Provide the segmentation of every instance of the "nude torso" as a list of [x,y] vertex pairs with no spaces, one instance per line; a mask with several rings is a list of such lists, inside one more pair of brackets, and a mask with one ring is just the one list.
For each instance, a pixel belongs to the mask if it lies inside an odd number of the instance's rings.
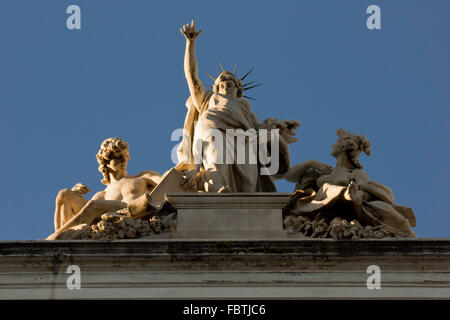
[[138,175],[131,175],[124,177],[118,181],[114,181],[110,183],[104,191],[104,200],[112,200],[121,201],[127,203],[139,197],[147,192],[151,192],[154,188],[159,182],[157,178],[153,175],[146,173],[142,173]]

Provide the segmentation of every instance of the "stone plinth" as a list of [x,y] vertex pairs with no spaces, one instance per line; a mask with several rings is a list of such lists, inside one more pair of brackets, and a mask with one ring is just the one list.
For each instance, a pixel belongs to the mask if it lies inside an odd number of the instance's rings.
[[171,238],[179,239],[286,239],[287,235],[283,228],[282,210],[287,204],[290,198],[291,193],[223,193],[219,194],[209,193],[168,193],[167,197],[169,202],[177,211],[177,228]]
[[[271,298],[275,299],[300,298],[367,298],[371,299],[390,298],[450,298],[450,239],[375,240],[337,241],[327,239],[317,240],[255,240],[239,241],[171,240],[156,240],[84,241],[42,241],[0,242],[0,299],[33,299],[114,298],[118,299],[135,298],[170,298],[175,299],[216,298]],[[69,275],[66,271],[69,265],[79,265],[81,272],[81,290],[68,290],[66,284]],[[381,289],[368,290],[366,283],[369,276],[366,272],[369,265],[378,265],[381,270]]]

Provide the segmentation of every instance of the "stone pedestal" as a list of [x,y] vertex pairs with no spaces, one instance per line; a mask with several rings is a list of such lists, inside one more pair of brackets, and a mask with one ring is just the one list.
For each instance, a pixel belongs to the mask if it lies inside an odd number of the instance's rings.
[[177,210],[177,230],[172,234],[173,239],[253,239],[286,239],[287,235],[283,228],[282,210],[287,204],[290,198],[291,193],[227,193],[223,194],[203,193],[168,193],[167,197],[172,206]]

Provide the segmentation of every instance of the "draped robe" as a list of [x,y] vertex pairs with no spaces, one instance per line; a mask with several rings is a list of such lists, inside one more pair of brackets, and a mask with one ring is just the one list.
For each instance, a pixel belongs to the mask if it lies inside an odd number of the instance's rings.
[[[234,148],[230,150],[229,146],[232,146],[229,135],[226,135],[226,129],[241,129],[245,131],[249,129],[259,130],[260,122],[250,108],[250,102],[243,98],[233,98],[210,91],[207,91],[203,100],[198,110],[190,96],[185,105],[188,109],[184,125],[183,139],[177,150],[178,162],[175,169],[179,171],[193,170],[201,166],[206,170],[208,181],[205,186],[205,191],[212,192],[217,192],[223,187],[227,187],[229,192],[255,192],[260,191],[275,192],[276,188],[270,176],[261,174],[259,162],[255,164],[249,163],[247,158],[244,164],[237,163],[236,152],[239,144],[234,143]],[[283,141],[280,146],[282,150],[280,162],[282,168],[289,168],[289,156],[286,145]],[[234,163],[226,163],[225,152],[234,153]],[[249,145],[248,139],[239,147],[244,148],[248,158]],[[212,138],[211,133],[212,128],[219,137]],[[224,153],[217,148],[222,144]]]

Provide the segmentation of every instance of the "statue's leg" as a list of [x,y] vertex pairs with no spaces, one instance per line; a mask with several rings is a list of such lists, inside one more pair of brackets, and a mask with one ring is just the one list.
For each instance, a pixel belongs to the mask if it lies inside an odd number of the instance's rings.
[[62,189],[58,194],[56,198],[55,205],[54,224],[56,232],[60,228],[76,214],[85,206],[88,201],[82,196],[75,192],[69,189]]
[[207,192],[217,193],[218,192],[237,192],[229,184],[233,177],[232,172],[228,169],[230,169],[230,165],[222,164],[204,163],[204,168],[206,172],[205,177],[204,186],[204,190]]
[[259,169],[257,164],[235,164],[231,170],[234,176],[233,179],[236,183],[237,181],[236,188],[241,192],[256,192],[258,189],[258,177],[260,173]]
[[[364,213],[363,205],[364,205],[363,200],[368,199],[368,195],[365,195],[363,190],[358,190],[357,186],[353,181],[348,185],[348,189],[344,196],[347,200],[351,200],[355,214],[360,222],[364,224],[379,225],[380,222],[390,227],[405,233],[412,237],[416,237],[416,236],[411,227],[408,220],[399,213],[388,203],[381,201],[366,201],[366,203],[373,205],[377,204],[379,206],[374,206],[379,209],[375,211],[370,216]],[[375,219],[371,218],[372,215]]]
[[226,136],[227,155],[234,154],[234,162],[224,165],[224,172],[226,172],[224,179],[226,182],[234,192],[256,192],[258,189],[259,176],[258,155],[258,146],[256,137],[248,136],[246,135],[235,138],[232,134],[231,136]]
[[204,182],[204,190],[207,192],[211,192],[216,193],[223,188],[228,188],[225,177],[229,175],[223,154],[223,142],[224,138],[220,135],[215,138],[209,137],[203,140],[202,148],[202,164],[205,171]]
[[157,202],[153,201],[152,196],[148,192],[134,200],[128,203],[128,210],[130,215],[133,219],[137,219],[150,216],[148,215],[159,215],[169,213],[165,209],[171,208],[168,204],[166,200],[161,201]]
[[60,228],[54,233],[47,238],[47,240],[53,240],[57,239],[60,234],[69,228],[81,224],[85,224],[89,225],[97,218],[103,214],[109,212],[113,212],[127,207],[126,203],[120,201],[106,200],[89,200],[83,208]]
[[209,138],[204,142],[203,161],[203,166],[206,171],[206,179],[204,189],[208,192],[254,192],[257,190],[258,178],[258,168],[256,155],[250,162],[250,146],[247,140],[243,143],[239,141],[234,141],[234,136],[227,136],[223,135],[217,137],[213,140]]
[[378,208],[377,212],[378,216],[377,218],[385,224],[392,228],[393,228],[407,234],[408,236],[416,238],[416,236],[411,227],[409,221],[398,212],[389,204],[385,202],[381,201],[370,201],[369,204]]
[[[362,207],[363,203],[364,197],[363,191],[358,189],[358,187],[354,181],[351,181],[348,186],[344,194],[344,199],[351,202],[353,208],[353,212],[360,223],[364,225],[370,225],[375,226],[380,224],[380,222],[365,214]],[[377,218],[379,217],[374,217]]]
[[63,232],[58,234],[57,240],[80,240],[82,237],[82,233],[88,228],[90,231],[90,225],[89,227],[85,224],[81,224],[67,229]]

